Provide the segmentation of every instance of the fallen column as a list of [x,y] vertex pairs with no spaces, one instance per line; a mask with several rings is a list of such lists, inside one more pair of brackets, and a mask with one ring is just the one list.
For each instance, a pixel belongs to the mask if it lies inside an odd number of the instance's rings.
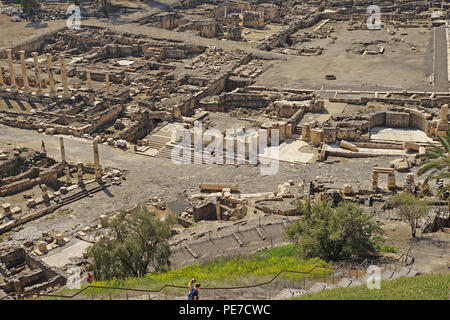
[[238,187],[237,184],[229,184],[211,183],[203,183],[199,185],[200,190],[203,191],[221,191],[226,188],[229,188],[231,192],[236,192],[238,191]]
[[340,145],[340,147],[353,151],[358,151],[358,147],[355,145],[351,143],[344,140],[341,140]]

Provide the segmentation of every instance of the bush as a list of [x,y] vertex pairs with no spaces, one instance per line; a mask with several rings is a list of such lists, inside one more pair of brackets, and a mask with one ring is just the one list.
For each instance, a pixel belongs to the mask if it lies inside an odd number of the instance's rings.
[[324,201],[312,206],[309,201],[298,203],[298,212],[305,215],[292,225],[287,227],[285,231],[286,238],[294,243],[298,243],[300,255],[305,258],[318,257],[327,261],[335,261],[355,255],[365,255],[377,252],[374,239],[383,233],[378,223],[372,221],[372,216],[364,214],[360,206],[354,203],[348,202],[343,202],[335,209],[331,208],[328,202]]
[[110,279],[117,278],[122,279],[135,276],[144,276],[151,269],[156,272],[161,272],[167,270],[170,265],[170,248],[167,240],[171,236],[170,227],[173,222],[171,218],[166,221],[159,220],[153,212],[149,212],[145,206],[140,206],[128,214],[122,210],[111,222],[106,221],[101,223],[107,228],[105,233],[96,244],[89,249],[88,254],[93,260],[89,267],[97,279]]

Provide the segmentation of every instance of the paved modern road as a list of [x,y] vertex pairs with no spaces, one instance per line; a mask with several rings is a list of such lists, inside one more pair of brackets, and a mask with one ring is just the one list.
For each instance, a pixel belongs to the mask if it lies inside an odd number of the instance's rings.
[[434,29],[434,39],[435,53],[434,51],[435,59],[434,64],[435,80],[434,91],[440,92],[444,91],[448,91],[449,87],[448,81],[447,52],[446,28],[440,27]]

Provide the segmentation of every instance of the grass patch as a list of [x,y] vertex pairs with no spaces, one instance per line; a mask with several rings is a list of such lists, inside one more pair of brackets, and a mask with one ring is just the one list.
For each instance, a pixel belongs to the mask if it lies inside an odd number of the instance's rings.
[[449,298],[450,282],[450,274],[428,274],[409,278],[405,277],[389,281],[381,281],[381,289],[377,290],[370,290],[364,285],[347,288],[339,288],[326,290],[316,293],[310,293],[294,298],[294,300],[446,300]]
[[[207,263],[187,266],[169,271],[164,273],[150,274],[139,278],[117,279],[106,281],[95,281],[92,285],[110,287],[145,289],[150,290],[160,289],[165,284],[177,285],[185,287],[182,289],[173,289],[179,294],[184,294],[188,283],[191,278],[196,278],[204,287],[227,286],[250,284],[256,284],[270,279],[282,270],[302,271],[307,272],[317,265],[328,265],[327,263],[317,258],[308,260],[302,260],[296,256],[296,248],[294,244],[262,251],[254,254],[242,256],[223,257],[217,258]],[[84,293],[88,298],[92,294],[96,296],[109,296],[110,292],[106,290],[93,288],[88,290]],[[307,275],[306,278],[321,277],[324,273],[324,269],[317,268],[312,275]],[[111,290],[111,296],[124,296],[124,292]],[[65,289],[60,293],[65,294],[72,294],[78,290]],[[297,273],[294,280],[299,282],[303,281],[303,275]],[[286,274],[286,280],[292,280],[294,276]]]

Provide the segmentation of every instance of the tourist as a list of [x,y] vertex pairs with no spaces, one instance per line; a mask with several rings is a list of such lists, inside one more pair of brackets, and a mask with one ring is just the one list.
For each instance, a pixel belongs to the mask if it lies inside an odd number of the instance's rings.
[[188,296],[188,300],[193,300],[192,297],[192,293],[194,289],[195,291],[195,286],[194,286],[197,280],[194,278],[192,278],[189,282],[188,287],[189,291]]

